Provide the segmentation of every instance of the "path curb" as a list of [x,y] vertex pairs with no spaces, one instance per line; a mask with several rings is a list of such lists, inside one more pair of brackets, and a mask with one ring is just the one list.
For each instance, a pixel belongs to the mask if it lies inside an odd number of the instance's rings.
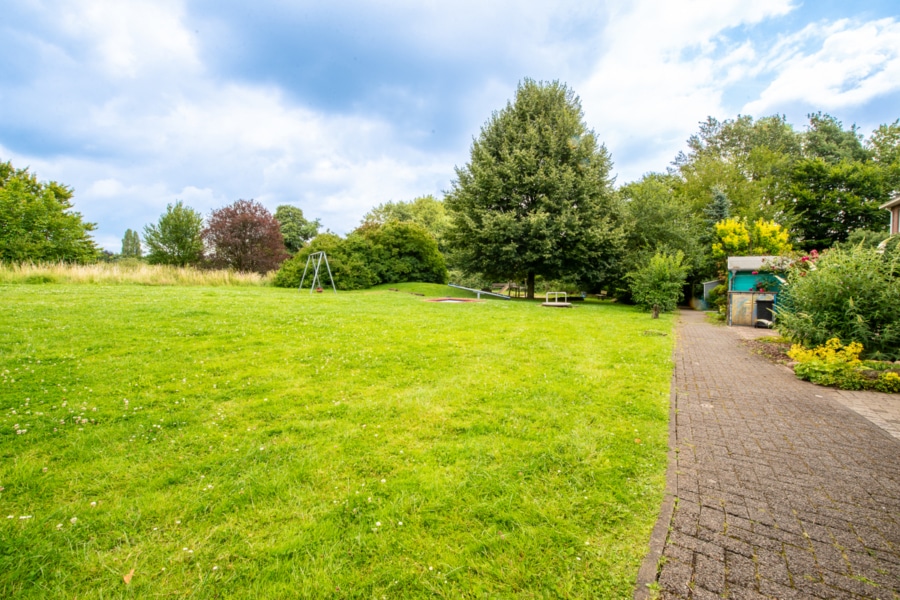
[[666,487],[658,518],[651,533],[649,544],[649,550],[644,559],[638,572],[633,596],[634,600],[649,600],[651,596],[651,586],[657,581],[659,569],[659,563],[664,550],[671,524],[678,494],[677,485],[677,454],[676,450],[677,438],[677,418],[675,364],[678,340],[676,336],[676,346],[673,350],[673,371],[670,387],[668,441],[666,480]]

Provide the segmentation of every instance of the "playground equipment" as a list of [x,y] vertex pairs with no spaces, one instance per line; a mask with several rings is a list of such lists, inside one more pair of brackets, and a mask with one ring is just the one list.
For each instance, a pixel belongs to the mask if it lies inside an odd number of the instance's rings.
[[476,294],[478,299],[480,299],[482,295],[486,295],[499,298],[506,300],[510,300],[509,297],[504,295],[471,288],[469,288],[454,284],[448,284],[449,287],[465,290]]
[[[571,308],[572,304],[568,300],[567,292],[547,292],[545,296],[545,302],[542,303],[542,306],[549,307],[554,307]],[[560,294],[563,298],[563,302],[559,301]],[[549,300],[552,294],[554,297],[553,301]]]
[[305,277],[309,268],[311,263],[315,261],[311,287],[310,294],[317,288],[321,290],[320,279],[320,267],[323,261],[324,261],[334,293],[336,294],[336,289],[328,262],[326,253],[323,251],[309,254],[307,261],[298,290],[302,290]]

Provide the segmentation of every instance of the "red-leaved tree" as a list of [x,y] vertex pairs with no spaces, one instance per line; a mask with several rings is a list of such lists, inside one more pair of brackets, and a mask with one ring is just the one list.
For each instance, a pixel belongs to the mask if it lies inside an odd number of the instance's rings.
[[205,244],[207,248],[209,261],[212,266],[230,268],[244,272],[257,272],[262,274],[276,269],[289,256],[286,251],[279,223],[269,211],[259,203],[253,200],[238,200],[234,204],[212,211],[202,235]]

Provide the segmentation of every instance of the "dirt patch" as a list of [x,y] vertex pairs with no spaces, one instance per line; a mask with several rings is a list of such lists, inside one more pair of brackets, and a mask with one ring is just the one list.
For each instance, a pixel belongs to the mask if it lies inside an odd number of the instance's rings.
[[781,342],[754,340],[743,340],[742,343],[754,353],[762,355],[773,363],[785,365],[793,361],[787,354],[791,347],[791,342]]

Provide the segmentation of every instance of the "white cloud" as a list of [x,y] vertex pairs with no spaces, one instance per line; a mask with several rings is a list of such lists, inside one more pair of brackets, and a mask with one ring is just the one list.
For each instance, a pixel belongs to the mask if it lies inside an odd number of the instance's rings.
[[[812,25],[795,35],[787,37],[779,46],[767,67],[776,73],[775,78],[755,101],[746,104],[746,113],[763,114],[787,103],[800,102],[830,110],[863,104],[875,98],[900,90],[900,22],[894,19],[883,19],[875,22],[860,23],[844,20],[828,25]],[[811,42],[821,43],[819,50],[806,54],[803,50]]]
[[[393,125],[379,118],[318,112],[288,101],[278,87],[216,81],[198,61],[178,2],[67,2],[62,12],[63,34],[78,39],[75,49],[90,58],[82,65],[100,85],[110,86],[111,92],[98,103],[89,96],[74,94],[59,129],[77,133],[77,139],[100,151],[98,156],[44,158],[18,155],[0,148],[15,164],[30,164],[42,179],[60,179],[75,188],[76,207],[88,220],[98,222],[97,242],[117,252],[123,231],[156,221],[167,204],[179,199],[203,214],[241,198],[255,198],[273,210],[279,204],[290,203],[301,206],[309,218],[321,217],[324,225],[342,233],[356,226],[363,213],[380,202],[440,192],[453,172],[449,157],[426,154],[399,142]],[[85,72],[66,69],[41,75],[32,90],[69,86],[85,76]]]
[[698,122],[709,116],[723,114],[722,97],[726,84],[740,77],[746,64],[754,59],[755,51],[748,42],[729,48],[727,40],[720,37],[723,31],[743,25],[750,25],[785,14],[793,8],[791,0],[769,0],[762,2],[703,0],[686,3],[663,2],[646,0],[620,5],[622,12],[614,16],[605,36],[610,51],[600,56],[592,73],[576,86],[583,100],[586,117],[616,157],[617,148],[640,148],[640,156],[630,160],[625,169],[619,169],[620,181],[634,180],[645,172],[662,170],[674,157],[674,150],[693,132]]
[[54,13],[64,33],[74,40],[81,40],[90,51],[90,63],[114,77],[133,78],[176,65],[179,71],[194,70],[200,67],[193,38],[181,23],[184,11],[182,0],[68,0],[59,6],[51,5],[47,10]]
[[[817,23],[775,39],[749,36],[795,9],[796,0],[728,0],[532,3],[467,1],[459,3],[405,1],[343,7],[351,30],[383,25],[403,38],[397,48],[418,52],[454,77],[465,77],[465,67],[480,59],[490,64],[462,83],[452,103],[459,148],[433,153],[417,147],[434,123],[414,132],[373,113],[342,114],[301,104],[292,94],[297,82],[220,80],[207,64],[183,0],[29,0],[28,7],[48,28],[34,44],[28,84],[2,90],[0,124],[18,120],[40,136],[63,140],[51,153],[14,154],[1,147],[2,157],[32,168],[43,179],[57,179],[75,187],[77,209],[101,226],[96,239],[116,251],[125,228],[139,229],[157,219],[167,204],[179,199],[203,213],[241,198],[255,198],[271,209],[290,202],[339,233],[353,228],[365,212],[378,203],[443,191],[454,177],[453,166],[467,161],[470,140],[494,110],[502,109],[522,76],[565,80],[582,98],[586,119],[611,152],[623,183],[646,172],[663,170],[706,116],[733,117],[739,109],[725,99],[729,91],[751,80],[764,91],[741,109],[756,116],[783,111],[784,103],[807,102],[824,109],[860,104],[900,88],[900,25],[895,21]],[[383,89],[396,106],[416,107],[419,81],[412,79]],[[288,3],[284,10],[312,11],[326,8]]]

